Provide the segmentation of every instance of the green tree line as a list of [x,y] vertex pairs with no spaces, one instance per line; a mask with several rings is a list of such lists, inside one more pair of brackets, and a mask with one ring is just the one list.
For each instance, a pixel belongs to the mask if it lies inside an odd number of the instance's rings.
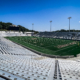
[[[12,26],[13,24],[9,22],[5,23],[6,22],[0,22],[0,31],[8,31],[11,24]],[[20,25],[16,25],[19,27],[19,33],[20,31],[25,32],[31,32],[33,31],[28,29]],[[33,30],[36,34],[38,32]]]
[[[69,30],[62,29],[60,30],[56,30],[56,32],[69,32]],[[80,30],[71,29],[70,32],[80,32]]]

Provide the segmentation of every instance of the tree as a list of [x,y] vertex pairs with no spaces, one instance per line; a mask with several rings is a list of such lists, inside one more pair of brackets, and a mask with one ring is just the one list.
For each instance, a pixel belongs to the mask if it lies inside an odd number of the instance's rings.
[[[12,25],[12,23],[8,22],[7,23],[1,22],[0,23],[0,29],[3,30],[9,30],[10,25]],[[19,33],[21,30],[24,34],[25,31],[29,32],[27,31],[32,31],[20,25],[18,25],[19,29]],[[35,32],[35,31],[34,30],[34,32]]]
[[0,29],[2,29],[2,25],[0,23]]

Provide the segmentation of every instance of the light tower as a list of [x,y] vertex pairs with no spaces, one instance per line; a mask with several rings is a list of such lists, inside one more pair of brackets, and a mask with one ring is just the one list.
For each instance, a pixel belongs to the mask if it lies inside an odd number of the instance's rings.
[[33,33],[34,23],[32,23],[32,35],[33,37]]
[[51,25],[52,21],[50,21],[50,33],[51,31]]
[[70,21],[71,17],[68,17],[69,21],[69,33],[70,31]]

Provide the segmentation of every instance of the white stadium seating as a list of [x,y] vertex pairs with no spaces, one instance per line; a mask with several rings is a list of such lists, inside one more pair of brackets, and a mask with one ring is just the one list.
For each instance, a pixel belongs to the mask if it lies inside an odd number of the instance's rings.
[[35,33],[32,32],[26,32],[22,33],[24,32],[14,31],[0,31],[0,37],[11,36],[33,36],[31,35]]
[[59,60],[60,71],[62,76],[62,79],[65,80],[80,80],[80,62],[73,61],[69,60]]
[[33,36],[42,37],[55,38],[70,39],[76,40],[80,40],[80,32],[40,32],[36,34]]
[[[74,60],[70,59],[71,60],[65,59],[58,59],[46,57],[42,56],[30,51],[30,50],[24,48],[19,45],[16,44],[11,41],[8,40],[2,37],[0,37],[0,80],[80,80],[80,62],[76,60],[77,58],[75,60],[73,59]],[[78,59],[79,61],[79,58]]]
[[1,75],[7,78],[13,80],[17,80],[15,79],[20,80],[48,80],[52,78],[53,78],[55,63],[55,59],[47,58],[43,57],[42,59],[42,56],[36,54],[18,45],[10,41],[3,38],[1,38],[0,41],[0,75]]

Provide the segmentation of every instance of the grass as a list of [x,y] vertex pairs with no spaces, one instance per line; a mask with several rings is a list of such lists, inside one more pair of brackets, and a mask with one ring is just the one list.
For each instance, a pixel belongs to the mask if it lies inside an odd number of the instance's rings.
[[57,55],[63,56],[68,55],[74,55],[75,56],[80,53],[80,45],[79,47],[80,42],[79,41],[75,42],[77,41],[67,40],[58,39],[48,38],[34,37],[29,37],[25,36],[23,37],[19,36],[21,37],[5,37],[8,39],[17,43],[25,46],[40,52],[45,53],[43,54]]

